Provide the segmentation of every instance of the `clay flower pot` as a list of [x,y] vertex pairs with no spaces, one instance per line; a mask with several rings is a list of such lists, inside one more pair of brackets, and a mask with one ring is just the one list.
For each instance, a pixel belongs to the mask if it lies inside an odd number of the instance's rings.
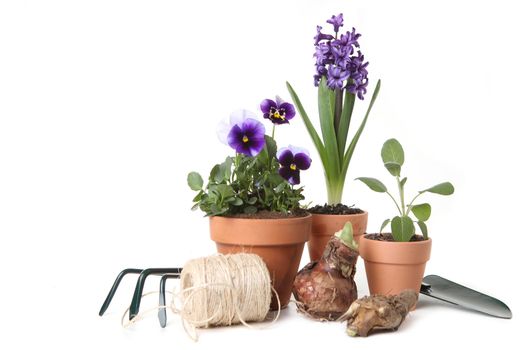
[[[309,240],[312,219],[310,214],[303,217],[276,219],[231,218],[214,216],[210,218],[210,229],[211,239],[216,242],[218,252],[224,254],[244,252],[257,254],[264,260],[270,273],[273,286],[278,294],[282,308],[287,306],[291,294],[293,282],[298,270],[305,242]],[[273,295],[270,309],[277,309],[278,305],[277,300]]]
[[364,212],[359,214],[342,215],[324,214],[312,214],[312,230],[310,239],[308,243],[308,249],[311,262],[319,260],[323,253],[326,244],[334,233],[342,229],[347,221],[352,223],[354,237],[357,242],[359,242],[360,237],[365,234],[367,226],[368,216],[368,212]]
[[430,257],[432,242],[431,237],[428,240],[409,242],[377,241],[363,236],[359,242],[359,254],[364,260],[370,294],[396,295],[406,289],[411,289],[419,292],[421,286],[426,264]]

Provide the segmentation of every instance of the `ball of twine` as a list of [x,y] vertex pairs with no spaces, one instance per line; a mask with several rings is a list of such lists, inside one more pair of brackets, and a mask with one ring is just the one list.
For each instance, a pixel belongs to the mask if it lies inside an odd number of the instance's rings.
[[239,253],[240,254],[218,255],[190,260],[184,266],[180,279],[181,290],[179,294],[182,305],[178,310],[184,323],[196,328],[207,328],[213,326],[227,326],[240,323],[248,326],[247,322],[265,320],[270,306],[272,289],[269,272],[263,260],[257,255],[253,254]]

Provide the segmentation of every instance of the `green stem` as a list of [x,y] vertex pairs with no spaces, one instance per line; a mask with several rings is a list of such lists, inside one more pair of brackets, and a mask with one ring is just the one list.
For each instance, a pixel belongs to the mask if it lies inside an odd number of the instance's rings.
[[413,202],[424,192],[419,192],[412,200],[408,206],[408,209],[406,213],[406,216],[409,215],[409,214],[411,210],[411,206],[412,208]]
[[326,183],[328,200],[328,204],[333,205],[338,204],[342,202],[342,198],[344,186],[344,179],[340,180],[337,182],[331,182],[326,179]]
[[395,198],[387,191],[386,190],[386,194],[388,194],[395,204],[398,210],[402,217],[403,211],[402,213],[401,209],[398,204]]
[[404,189],[402,185],[401,184],[399,176],[396,176],[397,184],[398,184],[400,197],[401,203],[402,212],[400,213],[404,213],[406,212],[405,208],[404,195]]
[[274,139],[275,133],[275,124],[273,124],[272,132],[271,136],[273,140]]

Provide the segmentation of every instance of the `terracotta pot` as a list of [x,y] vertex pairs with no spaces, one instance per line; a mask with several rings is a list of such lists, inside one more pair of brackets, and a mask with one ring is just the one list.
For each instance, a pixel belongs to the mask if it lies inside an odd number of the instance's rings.
[[351,222],[353,228],[355,240],[358,242],[360,237],[365,234],[367,226],[368,216],[368,212],[364,212],[360,214],[342,215],[316,214],[312,214],[312,231],[308,246],[309,255],[311,261],[319,260],[327,243],[333,234],[343,228],[346,222]]
[[430,257],[432,242],[431,237],[427,240],[414,242],[400,242],[380,241],[369,239],[364,236],[360,239],[359,246],[359,251],[360,255],[364,260],[370,294],[395,295],[406,289],[420,290],[426,264]]
[[[218,252],[224,254],[244,252],[257,254],[264,260],[271,275],[272,283],[278,294],[282,307],[286,307],[290,298],[293,282],[297,273],[305,243],[310,238],[311,224],[311,214],[304,217],[281,219],[257,219],[214,217],[210,217],[210,229],[211,239],[216,242]],[[277,299],[273,295],[270,309],[277,309]]]

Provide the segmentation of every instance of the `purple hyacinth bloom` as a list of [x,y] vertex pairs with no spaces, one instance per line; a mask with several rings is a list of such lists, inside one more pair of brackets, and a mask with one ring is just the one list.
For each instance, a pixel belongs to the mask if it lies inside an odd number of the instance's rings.
[[328,72],[327,81],[327,86],[331,88],[332,89],[342,89],[344,86],[345,81],[349,78],[350,74],[350,72],[342,69],[342,68],[334,66],[331,66]]
[[233,125],[227,137],[228,144],[239,153],[249,156],[255,156],[260,153],[265,145],[265,128],[263,124],[255,119],[248,118],[238,124]]
[[315,86],[319,86],[322,77],[326,77],[327,81],[327,86],[331,89],[343,89],[347,88],[350,92],[356,95],[359,99],[363,99],[367,91],[368,79],[368,73],[367,69],[368,63],[364,61],[364,57],[361,52],[358,40],[362,34],[357,33],[355,28],[344,33],[339,33],[339,29],[343,26],[344,22],[343,15],[339,14],[328,19],[327,23],[332,24],[334,28],[335,36],[324,33],[321,26],[317,26],[317,35],[314,37],[315,41],[315,51],[314,56],[316,59],[316,72],[313,77]]
[[315,44],[316,45],[318,45],[320,41],[325,40],[331,40],[335,37],[329,34],[325,34],[321,32],[322,28],[321,26],[317,26],[317,33],[315,37],[314,36]]
[[309,152],[305,149],[289,145],[290,146],[280,149],[277,153],[277,158],[280,165],[279,174],[291,184],[296,185],[300,183],[300,170],[306,170],[310,167],[311,163],[311,159],[309,155]]
[[343,15],[341,12],[338,16],[332,15],[331,19],[327,20],[327,23],[332,24],[336,33],[340,30],[338,29],[343,26]]
[[294,106],[288,102],[284,102],[279,96],[276,96],[276,102],[270,99],[266,99],[261,102],[260,108],[263,113],[263,117],[270,120],[273,124],[284,124],[288,123],[294,117],[296,113]]

